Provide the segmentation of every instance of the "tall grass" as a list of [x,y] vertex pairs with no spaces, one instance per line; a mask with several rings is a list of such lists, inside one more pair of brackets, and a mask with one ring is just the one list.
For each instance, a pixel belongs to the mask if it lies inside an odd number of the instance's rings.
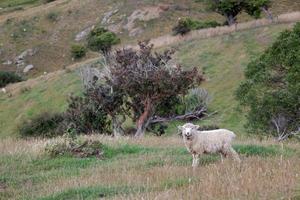
[[107,157],[103,159],[91,158],[76,158],[68,156],[61,156],[54,158],[50,158],[42,151],[46,140],[19,140],[5,139],[0,142],[0,199],[90,199],[101,198],[124,199],[233,199],[288,199],[296,195],[300,180],[299,149],[299,143],[286,143],[283,154],[279,145],[271,141],[261,143],[255,140],[243,142],[234,146],[241,155],[242,159],[242,166],[226,158],[222,164],[219,155],[209,155],[201,157],[201,164],[194,173],[191,166],[191,156],[184,147],[180,137],[149,137],[139,140],[122,138],[118,140],[107,137],[94,135],[92,136],[83,136],[95,140],[99,140],[104,143]]

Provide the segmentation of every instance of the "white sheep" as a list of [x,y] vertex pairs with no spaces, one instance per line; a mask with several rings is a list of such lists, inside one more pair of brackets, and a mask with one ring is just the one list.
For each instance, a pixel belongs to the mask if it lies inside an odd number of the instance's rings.
[[202,131],[196,130],[200,127],[191,123],[187,123],[182,126],[177,126],[182,133],[184,143],[188,151],[192,154],[193,158],[193,162],[192,166],[197,167],[199,163],[199,156],[203,154],[214,153],[220,153],[225,157],[229,156],[240,163],[240,159],[236,151],[232,147],[231,143],[236,136],[233,132],[225,129],[219,129],[206,131]]

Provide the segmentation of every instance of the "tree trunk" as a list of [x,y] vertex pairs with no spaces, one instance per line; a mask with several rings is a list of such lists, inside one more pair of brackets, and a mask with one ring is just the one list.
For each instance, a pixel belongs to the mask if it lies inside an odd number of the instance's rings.
[[136,124],[137,130],[135,134],[135,137],[143,137],[145,133],[145,131],[151,120],[152,106],[150,99],[148,98],[145,103],[144,107],[144,111],[140,117],[139,117],[137,122]]
[[236,22],[235,16],[234,18],[232,15],[228,15],[227,17],[227,21],[229,26],[234,25]]
[[272,13],[271,13],[267,7],[262,7],[263,13],[264,11],[267,16],[267,18],[273,22],[274,20]]
[[125,133],[121,125],[125,120],[123,120],[124,118],[120,121],[117,117],[118,116],[114,116],[113,118],[112,116],[112,121],[113,133],[114,137],[120,137],[125,135]]

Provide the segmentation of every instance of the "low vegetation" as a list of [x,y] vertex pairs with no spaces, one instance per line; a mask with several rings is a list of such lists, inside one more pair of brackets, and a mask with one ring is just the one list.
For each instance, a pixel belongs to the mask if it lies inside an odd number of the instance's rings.
[[[123,139],[116,141],[110,138],[94,135],[81,140],[101,141],[103,154],[100,159],[95,156],[82,157],[68,154],[52,156],[43,151],[45,141],[33,140],[19,140],[5,139],[0,142],[0,168],[1,198],[8,199],[80,199],[84,198],[91,199],[99,197],[117,199],[132,199],[151,198],[161,194],[176,199],[182,196],[188,196],[192,199],[200,198],[224,198],[229,199],[238,198],[243,199],[247,194],[247,198],[262,198],[266,197],[271,199],[295,197],[298,186],[299,176],[299,144],[290,142],[285,144],[283,149],[272,141],[259,142],[254,140],[245,144],[241,143],[233,146],[241,156],[244,163],[240,167],[226,158],[223,164],[218,155],[204,156],[200,158],[200,168],[193,173],[190,167],[192,161],[189,154],[183,146],[181,138],[177,136],[160,138],[156,137],[149,137],[139,140],[133,140]],[[197,192],[197,197],[192,195]],[[211,180],[205,182],[202,180]]]
[[186,34],[192,30],[196,30],[208,28],[212,28],[222,25],[215,21],[200,21],[193,19],[186,17],[188,18],[184,18],[180,19],[175,27],[173,27],[173,33],[174,35],[178,35],[178,34],[182,35]]
[[75,44],[71,46],[71,54],[73,58],[78,59],[83,58],[86,54],[87,50],[85,46],[79,44]]
[[87,46],[93,51],[101,52],[105,54],[111,50],[112,46],[120,43],[120,40],[116,34],[102,27],[95,27],[90,33],[87,40],[88,40],[88,42]]
[[4,87],[9,84],[23,81],[23,78],[15,73],[13,72],[0,71],[0,88]]
[[23,122],[21,126],[19,128],[19,132],[21,136],[26,137],[53,137],[61,135],[64,133],[64,128],[63,123],[64,117],[62,114],[58,113],[53,113],[45,112],[40,114],[29,120]]

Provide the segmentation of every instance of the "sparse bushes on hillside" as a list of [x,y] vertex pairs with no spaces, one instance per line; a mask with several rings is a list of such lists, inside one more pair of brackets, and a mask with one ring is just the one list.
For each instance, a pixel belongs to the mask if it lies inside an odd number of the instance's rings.
[[87,51],[86,47],[82,45],[76,44],[74,45],[72,45],[71,48],[71,53],[73,58],[78,59],[79,59],[85,56]]
[[20,135],[24,137],[53,137],[64,134],[64,126],[62,122],[63,122],[64,118],[63,114],[56,113],[52,113],[44,112],[27,121],[25,121],[20,125],[19,130]]
[[23,78],[16,74],[12,72],[0,71],[0,88],[5,86],[11,83],[15,83],[18,82],[23,81]]
[[191,31],[191,30],[195,30],[207,28],[216,27],[222,25],[215,21],[200,21],[189,18],[184,18],[179,20],[177,25],[173,28],[173,31],[174,35],[178,35],[179,34],[183,35]]
[[110,51],[112,46],[117,44],[120,43],[120,40],[115,33],[111,32],[108,30],[104,28],[100,27],[97,27],[91,31],[88,37],[88,47],[93,51],[99,51],[105,54]]
[[245,71],[246,80],[240,85],[237,91],[237,98],[243,106],[250,109],[247,115],[248,121],[248,127],[255,132],[263,132],[270,133],[277,136],[280,141],[292,135],[299,133],[300,129],[300,69],[299,65],[300,61],[300,23],[297,23],[292,31],[289,30],[282,32],[273,45],[266,50],[259,58],[251,62],[247,67]]

